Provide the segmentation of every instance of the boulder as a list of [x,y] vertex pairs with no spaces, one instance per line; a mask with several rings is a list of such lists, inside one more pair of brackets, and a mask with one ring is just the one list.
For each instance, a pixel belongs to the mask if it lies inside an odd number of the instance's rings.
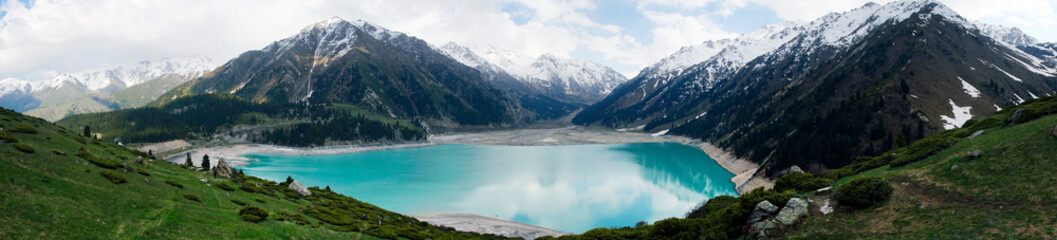
[[1023,113],[1023,109],[1019,109],[1014,112],[1014,113],[1008,120],[1009,124],[1011,125],[1016,124],[1019,119]]
[[148,165],[144,160],[142,156],[137,156],[137,158],[135,160],[136,163],[140,165]]
[[791,225],[795,223],[802,217],[807,215],[809,206],[807,202],[802,199],[798,198],[791,198],[784,208],[782,208],[775,219],[779,224],[784,225]]
[[311,191],[295,180],[291,182],[288,186],[289,188],[294,190],[298,192],[301,196],[309,196],[311,195]]
[[756,223],[764,220],[773,215],[778,211],[778,207],[772,204],[769,201],[765,200],[758,203],[755,207],[753,211],[750,215],[746,223],[751,226]]
[[969,157],[971,159],[977,159],[981,157],[982,155],[982,151],[980,150],[973,150],[975,151],[971,151],[967,152],[967,157]]
[[778,229],[779,225],[773,220],[767,220],[756,223],[752,224],[749,230],[749,237],[752,239],[760,239],[769,237],[768,233],[777,229]]
[[793,166],[789,169],[789,173],[801,172],[805,172],[798,166],[795,165]]
[[232,169],[226,162],[223,158],[220,158],[219,162],[215,168],[213,168],[214,174],[215,176],[220,177],[230,178],[234,177],[233,171]]

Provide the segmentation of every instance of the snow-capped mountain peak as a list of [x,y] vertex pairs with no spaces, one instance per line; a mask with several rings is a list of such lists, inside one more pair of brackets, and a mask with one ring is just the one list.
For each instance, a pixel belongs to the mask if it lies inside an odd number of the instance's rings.
[[999,25],[988,24],[976,21],[974,23],[979,30],[984,34],[991,37],[996,40],[1001,41],[1014,46],[1021,46],[1034,45],[1040,42],[1036,39],[1024,33],[1019,28],[1012,28]]
[[546,53],[534,58],[520,53],[489,46],[462,46],[451,41],[440,48],[442,52],[463,64],[486,72],[495,72],[502,71],[514,77],[520,81],[545,88],[558,87],[563,88],[562,92],[577,92],[581,94],[601,97],[626,80],[624,76],[603,65],[588,61],[560,57],[550,53]]
[[143,61],[106,68],[101,68],[69,73],[60,73],[48,81],[34,84],[34,91],[57,88],[67,84],[73,84],[81,86],[90,91],[114,91],[130,87],[161,76],[165,74],[200,75],[211,70],[217,66],[211,59],[201,56],[194,57],[166,58],[154,61]]

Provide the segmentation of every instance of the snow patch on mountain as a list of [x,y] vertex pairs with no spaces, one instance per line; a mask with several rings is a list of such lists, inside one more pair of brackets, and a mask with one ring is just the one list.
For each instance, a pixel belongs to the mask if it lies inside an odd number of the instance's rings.
[[957,78],[959,79],[962,84],[962,88],[965,90],[966,94],[970,95],[973,98],[979,98],[981,92],[966,81],[959,76]]
[[953,100],[949,99],[949,103],[952,107],[953,111],[953,117],[945,115],[940,116],[943,122],[943,127],[948,130],[957,128],[962,126],[962,125],[973,117],[970,112],[972,107],[970,106],[961,107],[955,104]]

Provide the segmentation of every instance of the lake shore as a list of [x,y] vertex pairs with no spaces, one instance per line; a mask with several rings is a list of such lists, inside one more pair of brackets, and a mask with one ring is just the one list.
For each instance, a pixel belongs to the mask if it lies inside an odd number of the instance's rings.
[[[756,175],[759,166],[752,162],[738,158],[729,152],[706,142],[684,137],[633,131],[592,130],[576,126],[558,128],[505,130],[431,135],[427,142],[411,143],[332,146],[312,148],[300,148],[260,144],[243,144],[209,147],[187,147],[184,141],[160,143],[140,147],[141,150],[163,147],[172,148],[181,147],[191,149],[166,157],[167,162],[183,163],[189,152],[195,165],[200,164],[203,155],[209,155],[211,159],[223,158],[233,167],[248,165],[253,160],[242,156],[255,153],[291,155],[324,155],[434,146],[439,144],[533,146],[596,144],[646,143],[653,142],[675,142],[698,147],[723,168],[735,176],[730,179],[735,185],[736,191],[741,194],[761,186],[773,187],[773,181]],[[463,231],[468,231],[531,239],[543,236],[559,236],[567,233],[532,225],[468,214],[449,213],[426,216],[416,216],[421,220],[436,225],[447,226]],[[212,163],[216,165],[219,161],[213,159]]]
[[472,214],[433,214],[435,215],[417,216],[413,216],[420,220],[435,225],[451,227],[461,231],[473,232],[485,234],[492,234],[510,237],[518,237],[528,240],[534,239],[545,236],[551,236],[556,237],[570,234],[563,232],[538,226],[517,222],[493,218]]

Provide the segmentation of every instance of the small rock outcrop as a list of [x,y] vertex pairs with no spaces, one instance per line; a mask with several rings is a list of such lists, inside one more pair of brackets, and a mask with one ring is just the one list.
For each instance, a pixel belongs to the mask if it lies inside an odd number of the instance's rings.
[[979,130],[975,132],[974,133],[967,137],[967,139],[971,140],[980,135],[985,132],[983,131],[985,130]]
[[298,192],[301,196],[309,196],[311,195],[311,191],[295,180],[291,182],[288,186],[289,188],[294,190]]
[[1008,119],[1008,123],[1011,125],[1016,124],[1023,112],[1023,109],[1019,109],[1014,112],[1014,114]]
[[802,217],[808,215],[808,209],[809,205],[805,200],[798,198],[791,198],[784,208],[782,208],[775,219],[779,224],[786,226],[794,224]]
[[971,151],[967,152],[967,157],[969,157],[971,159],[977,159],[981,157],[982,155],[982,151],[980,150],[973,150],[975,151]]
[[758,222],[751,225],[749,231],[749,237],[752,239],[761,239],[766,238],[770,236],[769,232],[778,229],[779,225],[773,220],[767,220],[765,221]]
[[223,158],[220,158],[220,160],[216,167],[213,169],[215,177],[221,177],[230,178],[234,177],[234,174],[231,167],[229,166]]
[[795,165],[793,166],[789,169],[789,173],[801,172],[805,172],[798,166]]
[[750,226],[767,218],[774,215],[778,211],[778,207],[772,204],[769,201],[765,200],[758,203],[755,207],[752,213],[751,213],[747,222]]

